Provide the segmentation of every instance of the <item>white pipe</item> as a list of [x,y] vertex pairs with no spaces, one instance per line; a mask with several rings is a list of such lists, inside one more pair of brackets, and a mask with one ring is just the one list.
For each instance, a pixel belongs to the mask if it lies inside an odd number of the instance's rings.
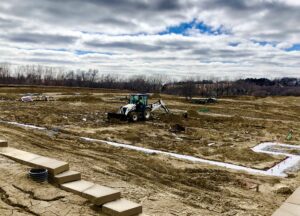
[[[284,155],[288,157],[288,158],[271,168],[265,171],[263,170],[255,169],[233,164],[204,159],[192,156],[185,155],[168,152],[140,147],[103,140],[94,139],[86,137],[81,137],[84,141],[93,142],[104,143],[116,147],[120,147],[137,151],[142,152],[148,154],[159,154],[169,156],[171,157],[198,163],[204,163],[231,169],[241,171],[243,171],[254,174],[260,174],[265,175],[282,177],[286,177],[288,175],[283,172],[294,166],[300,162],[300,156],[282,152],[276,152],[269,150],[264,150],[269,147],[276,146],[285,147],[293,149],[300,149],[300,146],[296,146],[285,144],[281,144],[269,142],[262,143],[252,148],[253,151],[259,153],[263,153],[275,155]],[[14,122],[9,122],[0,120],[1,123],[5,123],[27,128],[41,130],[47,130],[46,128]]]
[[24,124],[16,122],[14,122],[4,121],[0,120],[1,123],[4,123],[13,125],[26,128],[41,130],[46,130],[46,128],[42,127],[40,127],[32,125]]
[[[200,163],[204,163],[209,164],[240,171],[244,171],[249,173],[266,175],[273,176],[284,177],[288,176],[283,172],[287,169],[295,165],[300,162],[300,156],[297,156],[288,154],[262,150],[264,148],[274,144],[270,143],[263,143],[255,147],[254,148],[256,152],[261,152],[269,154],[274,154],[278,155],[280,154],[289,155],[290,157],[266,171],[257,169],[249,168],[243,166],[227,163],[210,160],[195,157],[191,156],[162,151],[156,150],[135,146],[108,141],[89,138],[85,137],[81,137],[84,141],[103,143],[116,147],[120,147],[137,151],[142,152],[148,154],[160,154],[165,155],[176,158],[190,161]],[[285,146],[285,144],[281,144],[280,146]],[[300,147],[295,147],[300,149]]]

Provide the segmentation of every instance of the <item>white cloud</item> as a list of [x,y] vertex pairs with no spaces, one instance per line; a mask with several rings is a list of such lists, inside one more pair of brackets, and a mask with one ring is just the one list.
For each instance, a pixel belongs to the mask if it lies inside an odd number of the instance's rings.
[[[34,1],[1,0],[0,9],[0,62],[9,62],[17,64],[28,64],[32,63],[67,67],[72,68],[99,68],[101,72],[124,74],[167,74],[175,76],[184,76],[188,75],[226,77],[269,76],[300,76],[299,71],[300,67],[299,62],[300,52],[288,52],[284,51],[299,42],[300,28],[298,21],[300,17],[300,6],[296,1],[270,0],[230,0],[226,1],[220,0],[161,0],[143,1],[133,0],[121,1],[89,0],[85,1],[75,0],[60,1],[56,0]],[[185,35],[173,34],[157,34],[172,26],[177,26],[194,20],[205,23],[215,30],[221,28],[226,30],[226,34],[216,35],[203,34],[200,30],[194,27],[186,30]],[[258,44],[264,41],[266,44]]]

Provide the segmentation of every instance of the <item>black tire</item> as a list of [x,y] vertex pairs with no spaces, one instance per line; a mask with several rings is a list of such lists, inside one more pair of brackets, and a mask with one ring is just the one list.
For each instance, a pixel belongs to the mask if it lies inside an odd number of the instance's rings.
[[137,122],[139,118],[138,115],[139,114],[135,112],[131,112],[127,115],[129,115],[129,120],[133,122]]
[[148,108],[146,108],[143,114],[144,121],[145,120],[147,120],[145,121],[150,120],[151,116],[151,110]]

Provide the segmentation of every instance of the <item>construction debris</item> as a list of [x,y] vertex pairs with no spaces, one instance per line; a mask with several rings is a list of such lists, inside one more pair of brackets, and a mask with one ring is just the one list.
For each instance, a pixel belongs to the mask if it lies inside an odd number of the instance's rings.
[[195,98],[191,100],[192,103],[197,104],[205,104],[216,103],[218,102],[216,98],[211,98],[212,97],[208,98]]
[[35,94],[30,93],[26,94],[27,95],[21,97],[20,99],[22,102],[26,102],[41,101],[53,101],[54,99],[53,97],[41,94]]

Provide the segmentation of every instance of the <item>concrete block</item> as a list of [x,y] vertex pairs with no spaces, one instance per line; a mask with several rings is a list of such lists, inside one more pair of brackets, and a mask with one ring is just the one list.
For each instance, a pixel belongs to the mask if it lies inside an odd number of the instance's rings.
[[29,165],[29,166],[31,165],[30,161],[34,159],[36,159],[40,157],[39,155],[24,151],[13,148],[7,147],[5,148],[0,148],[0,154],[4,155],[5,156],[22,164]]
[[52,177],[56,175],[69,170],[69,164],[65,162],[50,158],[41,156],[42,157],[36,158],[30,161],[32,167],[40,167],[48,169],[48,172]]
[[69,171],[64,172],[54,176],[54,183],[61,184],[67,183],[69,182],[81,180],[81,173],[77,172],[78,171],[73,171],[69,170]]
[[0,147],[8,147],[8,142],[5,140],[0,140]]
[[1,154],[10,158],[16,161],[29,166],[47,168],[50,175],[50,177],[56,175],[65,171],[69,170],[69,164],[65,162],[50,158],[44,157],[39,155],[9,147],[4,147],[6,148],[0,148],[0,154]]
[[[290,197],[285,201],[292,204],[295,204],[300,205],[300,187],[296,189],[292,195],[290,195]],[[300,215],[300,212],[299,213]]]
[[101,205],[115,200],[120,199],[121,194],[120,191],[107,187],[95,184],[91,187],[87,189],[82,192],[82,196],[86,198],[96,205]]
[[297,205],[288,203],[284,202],[286,203],[283,203],[279,209],[276,209],[278,210],[271,215],[273,216],[299,216],[300,214],[300,205]]
[[17,152],[21,150],[14,149],[16,148],[6,147],[2,147],[4,148],[0,148],[0,153],[3,155],[12,155]]
[[103,213],[105,213],[114,216],[130,216],[137,215],[141,213],[142,213],[142,207],[141,205],[124,199],[120,199],[103,205],[102,208]]
[[280,209],[278,209],[271,215],[274,216],[294,216],[290,214],[289,214],[283,210],[279,208]]
[[62,188],[65,190],[81,196],[83,191],[84,191],[93,186],[94,184],[94,183],[83,180],[78,180],[80,181],[76,181],[67,183],[61,185],[61,189]]

